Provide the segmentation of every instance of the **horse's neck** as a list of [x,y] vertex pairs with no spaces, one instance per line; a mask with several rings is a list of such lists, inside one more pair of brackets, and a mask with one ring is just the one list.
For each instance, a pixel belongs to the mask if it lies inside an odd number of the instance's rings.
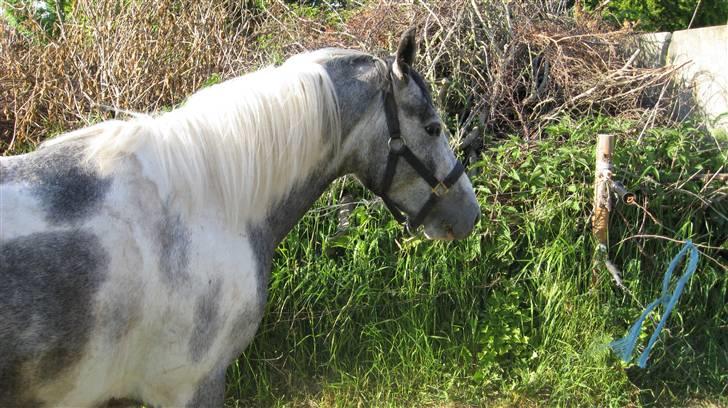
[[254,225],[263,232],[269,244],[273,249],[280,243],[296,224],[312,206],[336,177],[335,171],[320,169],[305,177],[304,181],[293,187],[290,193],[283,199],[271,208],[266,218],[262,224]]
[[[247,218],[242,225],[229,227],[251,230],[255,229],[259,239],[264,239],[266,248],[272,251],[323,193],[333,180],[339,176],[340,171],[337,157],[327,157],[309,170],[307,174],[302,174],[294,178],[277,180],[281,189],[288,192],[281,197],[273,199],[268,202],[263,202],[258,199],[255,206],[267,210],[260,212],[244,208],[237,209],[242,213],[247,213]],[[190,218],[202,223],[210,221],[217,215],[221,218],[226,212],[220,200],[212,196],[206,198],[207,208],[202,208],[186,201],[191,200],[189,192],[179,188],[175,183],[157,184],[160,189],[160,199],[167,205],[178,206],[182,213],[187,213]],[[136,157],[147,164],[145,167],[150,169],[149,178],[154,179],[161,176],[162,171],[157,164],[157,160],[154,154],[142,148],[136,152]],[[216,221],[224,224],[223,219]],[[213,184],[216,180],[209,180]],[[329,151],[329,156],[334,154]]]

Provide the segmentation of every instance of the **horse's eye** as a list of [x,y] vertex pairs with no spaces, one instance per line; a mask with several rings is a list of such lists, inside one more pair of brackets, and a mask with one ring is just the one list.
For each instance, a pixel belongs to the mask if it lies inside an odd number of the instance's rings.
[[438,123],[433,123],[426,126],[425,127],[426,132],[430,135],[434,137],[438,137],[441,133],[441,125]]

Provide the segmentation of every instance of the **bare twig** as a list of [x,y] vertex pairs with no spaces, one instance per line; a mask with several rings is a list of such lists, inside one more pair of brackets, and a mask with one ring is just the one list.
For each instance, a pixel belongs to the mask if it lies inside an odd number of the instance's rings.
[[[625,238],[619,241],[616,245],[618,245],[629,240],[636,239],[657,239],[666,240],[672,242],[684,244],[686,241],[659,235],[647,234],[637,234]],[[701,244],[693,243],[696,247],[714,250],[726,250],[726,248],[712,246]]]

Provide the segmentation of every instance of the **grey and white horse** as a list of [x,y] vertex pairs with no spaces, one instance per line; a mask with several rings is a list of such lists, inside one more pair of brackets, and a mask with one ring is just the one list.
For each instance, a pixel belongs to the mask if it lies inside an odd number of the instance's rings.
[[331,48],[295,56],[279,67],[262,70],[198,91],[180,108],[154,117],[142,116],[126,121],[108,121],[49,140],[33,153],[0,159],[0,406],[98,406],[117,399],[140,401],[153,406],[223,406],[226,368],[253,339],[262,317],[274,248],[335,178],[351,173],[395,209],[422,224],[428,238],[457,240],[470,234],[480,212],[470,183],[449,147],[425,83],[411,67],[417,52],[413,31],[404,34],[395,57],[383,60],[364,53]]

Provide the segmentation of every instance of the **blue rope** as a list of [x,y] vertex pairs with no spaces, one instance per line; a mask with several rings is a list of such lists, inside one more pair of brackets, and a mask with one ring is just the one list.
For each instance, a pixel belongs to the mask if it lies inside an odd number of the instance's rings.
[[[625,362],[630,362],[643,322],[651,311],[661,304],[665,307],[665,309],[661,319],[639,359],[637,364],[641,368],[645,368],[650,353],[668,319],[670,314],[677,302],[685,286],[697,268],[698,256],[698,251],[691,241],[687,240],[680,252],[673,258],[664,276],[662,286],[662,295],[649,304],[639,318],[631,327],[628,333],[625,337],[614,341],[609,344],[610,348]],[[689,250],[690,252],[690,258],[686,268],[686,272],[679,279],[673,292],[669,294],[669,284],[674,271],[682,259]]]

